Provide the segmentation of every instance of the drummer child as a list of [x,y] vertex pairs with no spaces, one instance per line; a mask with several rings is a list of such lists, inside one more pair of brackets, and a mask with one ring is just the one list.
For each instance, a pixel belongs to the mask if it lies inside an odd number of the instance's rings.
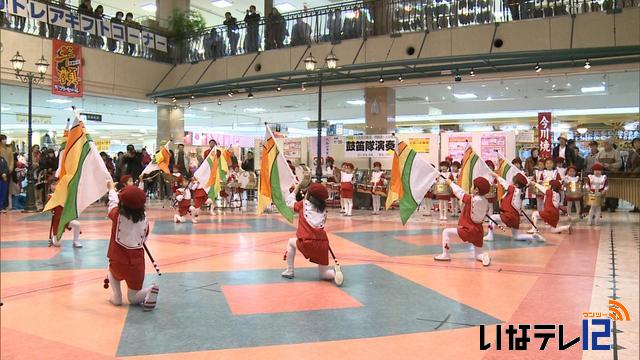
[[324,228],[327,216],[326,205],[326,201],[328,197],[328,193],[327,188],[317,183],[312,183],[307,189],[306,194],[302,200],[296,200],[296,196],[299,192],[299,183],[294,191],[287,197],[287,205],[293,208],[299,215],[296,233],[296,238],[289,238],[287,249],[285,256],[287,263],[287,269],[282,273],[282,277],[290,279],[294,278],[294,261],[297,249],[311,262],[318,264],[319,276],[321,280],[333,280],[335,275],[334,270],[329,268],[329,244],[328,237]]
[[[459,177],[459,171],[461,164],[457,161],[453,161],[451,165],[451,173],[455,182],[457,182]],[[451,200],[451,204],[452,216],[456,218],[459,214],[460,210],[459,202],[456,197],[452,197]]]
[[[567,215],[571,220],[571,213],[574,206],[579,219],[581,212],[581,204],[582,198],[581,189],[578,185],[580,179],[577,175],[577,171],[576,166],[572,165],[567,168],[567,172],[563,180],[565,188],[565,198],[567,202]],[[573,183],[574,188],[577,192],[570,191],[572,187]]]
[[[555,168],[555,164],[553,158],[547,158],[544,162],[544,169],[538,172],[536,182],[541,185],[546,189],[548,188],[551,180],[556,180],[561,181],[561,177],[558,172]],[[538,211],[542,211],[544,208],[544,201],[545,191],[537,192],[537,203]]]
[[373,163],[373,170],[371,174],[371,178],[370,182],[372,186],[372,199],[373,215],[379,215],[379,211],[381,206],[381,196],[374,193],[386,190],[385,181],[385,173],[382,169],[382,164],[377,161]]
[[608,183],[607,176],[602,173],[603,169],[603,164],[597,163],[592,166],[593,174],[588,175],[586,186],[590,194],[599,196],[600,202],[590,204],[590,208],[588,216],[588,225],[599,225],[601,214],[602,200],[608,190]]
[[354,165],[346,162],[342,164],[340,184],[340,197],[344,216],[352,216],[353,200],[353,195],[354,191],[353,180]]
[[[454,180],[453,174],[449,170],[450,163],[446,161],[442,161],[439,165],[439,171],[442,176],[437,178],[436,183],[436,189],[438,189],[438,186],[444,190],[436,191],[435,197],[438,201],[438,206],[440,215],[439,220],[447,221],[447,210],[449,201],[451,198],[450,189],[442,188],[444,184],[447,186],[447,180]],[[448,190],[445,193],[444,189]]]

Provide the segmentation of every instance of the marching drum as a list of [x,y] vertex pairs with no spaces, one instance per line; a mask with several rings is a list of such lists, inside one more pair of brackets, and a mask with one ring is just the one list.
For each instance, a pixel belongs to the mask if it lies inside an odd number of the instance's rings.
[[371,193],[372,191],[372,187],[371,185],[363,184],[357,184],[356,191],[360,193]]
[[436,195],[443,195],[447,196],[451,195],[451,188],[449,184],[445,182],[439,182],[435,184],[435,188],[434,193]]
[[549,180],[545,180],[542,184],[545,189],[545,192],[541,192],[537,187],[535,188],[537,197],[538,196],[544,196],[546,191],[546,190],[550,189],[550,185]]
[[587,205],[592,206],[602,206],[603,204],[603,198],[602,193],[592,193],[590,192],[584,195],[584,201]]
[[243,171],[238,175],[238,180],[239,184],[242,189],[248,189],[252,190],[257,189],[257,177],[255,173],[253,172],[247,171]]
[[382,185],[371,186],[370,184],[372,194],[380,196],[385,196],[387,195],[387,191],[386,186]]
[[295,174],[298,179],[300,183],[301,188],[305,188],[308,187],[311,181],[311,169],[305,165],[299,165],[295,167]]
[[568,199],[579,199],[583,197],[582,188],[582,184],[578,181],[574,181],[567,184],[566,183],[565,192],[565,197]]

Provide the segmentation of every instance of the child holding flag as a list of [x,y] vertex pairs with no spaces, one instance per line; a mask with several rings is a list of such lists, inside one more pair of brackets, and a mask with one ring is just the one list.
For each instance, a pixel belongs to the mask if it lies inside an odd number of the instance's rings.
[[193,200],[193,215],[194,223],[197,223],[200,212],[200,208],[204,205],[211,205],[212,201],[208,197],[207,193],[201,186],[197,179],[194,177],[191,182],[189,188],[192,194]]
[[192,217],[192,223],[197,224],[197,219],[195,215],[194,217],[195,209],[191,204],[191,192],[189,188],[189,181],[181,175],[176,180],[178,187],[175,192],[175,198],[177,202],[177,206],[176,208],[177,212],[174,216],[174,221],[177,223],[182,223],[186,221],[185,217],[189,212]]
[[[59,205],[51,209],[52,217],[51,222],[49,246],[59,247],[61,246],[60,239],[57,238],[57,233],[61,218],[62,217],[63,207]],[[71,230],[73,233],[73,248],[81,248],[83,247],[79,239],[81,232],[79,220],[71,220],[63,230]],[[49,178],[50,192],[48,199],[50,200],[56,188],[58,181],[56,177]]]
[[464,242],[468,242],[474,245],[474,258],[482,262],[483,266],[488,266],[491,260],[488,253],[482,252],[483,240],[483,229],[482,224],[489,208],[489,204],[485,196],[490,190],[490,183],[485,177],[476,177],[473,181],[473,187],[472,194],[466,194],[462,188],[450,180],[447,180],[453,191],[454,196],[459,199],[465,204],[457,228],[447,228],[443,230],[442,237],[442,254],[435,256],[434,259],[438,261],[450,261],[451,257],[449,253],[450,247],[450,237],[457,234]]
[[563,226],[558,226],[559,219],[560,193],[563,184],[558,180],[554,179],[549,182],[551,188],[547,189],[542,185],[535,183],[536,188],[541,192],[544,192],[543,211],[534,211],[532,215],[532,227],[527,231],[532,234],[538,231],[536,227],[538,219],[542,218],[544,221],[552,227],[551,232],[554,233],[560,233],[566,229],[571,235],[571,224]]

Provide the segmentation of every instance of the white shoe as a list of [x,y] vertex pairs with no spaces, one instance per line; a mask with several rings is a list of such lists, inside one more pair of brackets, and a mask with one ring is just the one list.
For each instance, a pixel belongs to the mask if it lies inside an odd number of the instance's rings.
[[483,237],[483,241],[490,241],[488,242],[494,241],[494,239],[493,235],[491,235],[487,234],[487,235]]
[[281,276],[288,279],[293,279],[294,277],[294,270],[292,269],[286,269],[285,271],[281,273]]
[[442,253],[442,254],[435,256],[434,255],[434,260],[439,261],[449,261],[451,260],[451,256],[448,254]]
[[174,222],[176,223],[180,223],[181,221],[180,216],[176,214],[175,216],[174,214]]
[[57,240],[55,236],[53,236],[50,240],[49,242],[50,246],[56,247],[60,247],[61,246],[61,242]]
[[197,217],[192,217],[192,222],[193,224],[197,224],[198,222],[198,221]]
[[546,242],[546,240],[541,234],[537,233],[536,233],[532,235],[534,236],[533,237],[536,241],[541,242]]
[[143,309],[143,311],[150,311],[154,309],[156,305],[157,301],[157,297],[159,292],[159,286],[153,283],[149,292],[146,296],[144,301],[142,305]]
[[489,266],[491,261],[490,257],[488,253],[481,253],[483,254],[479,255],[477,260],[482,262],[482,265],[486,267],[487,266]]
[[533,227],[532,227],[526,232],[530,234],[534,234],[538,231]]
[[82,248],[83,246],[81,242],[79,241],[73,241],[73,248]]

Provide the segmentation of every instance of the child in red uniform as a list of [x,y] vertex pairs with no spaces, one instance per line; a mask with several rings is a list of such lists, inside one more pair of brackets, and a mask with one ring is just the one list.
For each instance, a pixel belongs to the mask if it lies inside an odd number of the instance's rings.
[[489,204],[485,196],[490,191],[490,182],[485,178],[479,177],[473,180],[473,194],[466,194],[463,189],[449,179],[448,182],[453,191],[453,194],[465,204],[461,215],[459,219],[457,228],[447,228],[443,230],[442,237],[442,254],[435,256],[434,259],[438,261],[450,261],[451,257],[449,253],[450,248],[449,243],[450,237],[456,234],[465,242],[473,243],[474,247],[474,258],[479,261],[485,266],[489,265],[491,260],[489,254],[481,251],[483,244],[483,229],[482,224],[487,214]]
[[121,176],[119,183],[116,186],[116,190],[118,191],[125,187],[130,185],[134,185],[134,183],[133,178],[129,175],[123,175],[125,176]]
[[193,214],[194,223],[197,223],[200,212],[200,208],[204,205],[211,205],[212,203],[211,199],[209,199],[206,191],[201,187],[199,182],[194,178],[193,178],[190,186],[190,190],[192,194],[194,211]]
[[372,208],[373,212],[372,215],[379,215],[381,204],[381,196],[373,192],[383,191],[384,193],[386,190],[385,177],[385,172],[381,169],[382,165],[381,163],[377,161],[373,163],[373,170],[371,174],[370,184],[372,185]]
[[[535,183],[535,185],[541,192],[545,191],[543,210],[541,211],[534,211],[532,215],[532,221],[534,226],[537,225],[537,221],[541,218],[552,227],[551,232],[554,233],[560,233],[566,229],[571,235],[571,224],[563,226],[558,226],[559,219],[560,193],[563,184],[558,180],[553,180],[549,181],[550,187],[549,189],[545,189],[543,185]],[[537,232],[536,228],[533,226],[527,231],[532,234]]]
[[[587,180],[585,186],[590,194],[599,194],[603,198],[605,194],[608,190],[608,183],[607,176],[602,173],[603,169],[603,165],[599,163],[595,163],[592,168],[593,174],[588,175]],[[588,216],[588,225],[599,225],[601,214],[601,205],[597,205],[593,204],[595,205],[591,205]]]
[[198,222],[194,215],[195,209],[191,204],[191,192],[189,188],[189,182],[185,177],[179,176],[176,181],[179,186],[176,190],[174,194],[177,202],[177,206],[176,208],[177,212],[174,216],[174,221],[178,223],[186,222],[185,217],[189,212],[192,216],[192,221],[194,224]]
[[120,281],[126,281],[128,289],[127,297],[130,304],[142,306],[144,311],[149,311],[155,309],[159,288],[156,284],[152,283],[149,287],[143,289],[145,270],[145,262],[143,245],[147,238],[149,231],[148,223],[146,219],[145,208],[146,194],[136,186],[127,186],[118,193],[115,192],[113,183],[109,182],[109,195],[108,217],[112,220],[111,234],[108,251],[109,265],[108,277],[114,296],[109,300],[112,304],[118,306],[122,304],[122,297]]
[[[57,230],[62,216],[63,210],[63,206],[57,206],[51,210],[52,215],[50,231],[50,237],[49,244],[50,246],[59,247],[61,246],[60,239],[57,239]],[[80,222],[77,220],[71,220],[65,228],[65,230],[72,230],[73,234],[73,248],[82,248],[82,243],[78,240],[81,233],[80,226]],[[52,176],[49,181],[50,187],[50,193],[48,197],[49,201],[57,185],[58,179]]]
[[[440,194],[436,193],[435,196],[438,201],[439,212],[440,214],[439,220],[446,221],[447,219],[447,210],[449,201],[451,198],[451,194]],[[449,180],[455,180],[451,172],[449,172],[449,162],[445,161],[441,161],[439,165],[440,174],[444,177],[440,177],[436,180],[436,184],[440,184],[445,183]]]
[[[520,216],[522,205],[522,199],[521,195],[528,183],[528,179],[521,173],[516,174],[512,180],[512,184],[510,184],[496,173],[494,173],[495,179],[507,190],[500,204],[500,214],[491,215],[491,218],[496,222],[500,221],[510,228],[512,232],[512,239],[520,241],[533,241],[531,240],[546,241],[539,233],[531,235],[525,233],[521,233],[519,229],[520,223]],[[494,225],[491,221],[488,226],[489,230],[487,234],[483,239],[485,241],[494,241]]]
[[571,220],[571,214],[574,206],[579,219],[582,210],[581,207],[581,203],[582,199],[581,192],[577,193],[572,192],[568,191],[568,186],[573,183],[577,184],[580,180],[579,176],[577,176],[577,169],[574,165],[570,165],[567,169],[566,175],[564,177],[563,181],[566,189],[565,192],[565,197],[567,204],[567,215]]
[[318,264],[319,276],[321,280],[333,280],[335,276],[334,270],[329,268],[329,260],[328,256],[329,248],[329,243],[327,235],[324,229],[324,225],[326,221],[327,215],[325,202],[328,197],[328,191],[323,185],[316,183],[311,183],[303,200],[296,202],[296,195],[299,189],[299,184],[296,188],[287,198],[287,205],[293,208],[299,215],[298,225],[296,233],[296,238],[290,238],[288,244],[286,256],[287,260],[287,268],[282,274],[283,277],[291,279],[294,277],[294,261],[297,249],[311,262]]
[[352,216],[353,200],[354,187],[353,184],[354,178],[353,174],[354,170],[354,165],[350,163],[343,163],[342,168],[340,182],[340,194],[341,202],[343,206],[343,210],[344,216]]

